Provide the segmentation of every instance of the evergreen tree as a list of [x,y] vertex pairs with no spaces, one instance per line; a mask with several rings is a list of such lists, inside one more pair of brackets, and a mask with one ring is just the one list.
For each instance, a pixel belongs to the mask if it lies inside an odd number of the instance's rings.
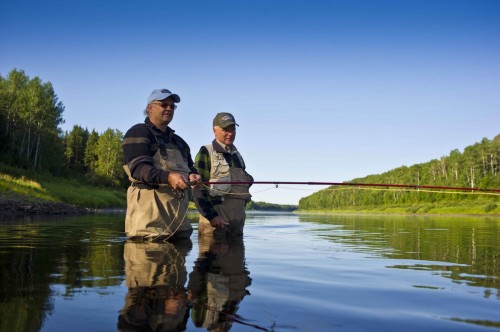
[[96,172],[97,166],[98,157],[97,150],[97,146],[99,138],[99,134],[93,129],[91,134],[89,135],[85,149],[84,160],[84,164],[87,170],[87,177],[91,183],[96,183],[97,171]]
[[66,164],[69,169],[79,174],[86,174],[85,159],[85,155],[87,142],[89,138],[89,134],[88,130],[81,127],[77,125],[75,125],[70,133],[66,135],[65,144],[65,150]]

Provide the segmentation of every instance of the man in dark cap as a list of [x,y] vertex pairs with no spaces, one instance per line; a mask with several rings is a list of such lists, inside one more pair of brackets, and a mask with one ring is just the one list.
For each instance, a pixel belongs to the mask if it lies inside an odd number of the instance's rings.
[[167,89],[155,89],[148,98],[146,108],[143,113],[147,116],[144,123],[137,124],[130,128],[125,135],[122,146],[124,155],[124,168],[131,182],[127,192],[127,210],[125,224],[126,235],[131,238],[151,241],[164,240],[174,237],[189,237],[192,233],[192,226],[185,217],[188,205],[189,197],[187,181],[196,182],[202,179],[194,166],[188,144],[168,126],[173,118],[175,109],[181,98]]
[[215,137],[212,143],[201,147],[195,159],[195,165],[204,182],[220,182],[194,190],[194,199],[201,216],[198,228],[198,235],[211,234],[217,237],[223,236],[242,235],[245,222],[245,206],[251,199],[249,188],[253,179],[246,171],[245,164],[241,155],[233,144],[236,136],[236,128],[237,124],[233,115],[229,113],[218,113],[213,120],[213,130]]

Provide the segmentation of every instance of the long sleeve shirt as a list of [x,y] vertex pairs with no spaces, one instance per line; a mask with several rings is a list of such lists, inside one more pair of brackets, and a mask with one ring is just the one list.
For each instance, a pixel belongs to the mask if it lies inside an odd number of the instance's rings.
[[148,117],[144,123],[137,124],[130,128],[125,134],[122,146],[124,157],[124,162],[128,167],[133,178],[147,184],[163,184],[168,183],[168,176],[170,172],[154,167],[153,157],[157,151],[158,147],[154,135],[161,135],[166,142],[172,141],[178,147],[180,152],[186,157],[190,173],[198,173],[193,162],[188,144],[169,127],[163,132],[151,123]]

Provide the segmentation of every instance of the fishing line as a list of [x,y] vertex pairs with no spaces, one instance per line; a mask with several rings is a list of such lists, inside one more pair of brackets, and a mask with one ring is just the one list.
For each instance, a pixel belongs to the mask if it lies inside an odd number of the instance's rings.
[[169,234],[165,237],[163,237],[167,231],[171,230],[171,228],[170,228],[177,219],[178,219],[181,205],[181,200],[177,199],[178,206],[170,223],[164,231],[156,236],[151,238],[150,242],[155,242],[158,238],[162,237],[161,241],[167,243],[170,238],[174,236],[177,231],[183,223],[185,218],[186,218],[187,212],[187,208],[182,218],[175,229]]

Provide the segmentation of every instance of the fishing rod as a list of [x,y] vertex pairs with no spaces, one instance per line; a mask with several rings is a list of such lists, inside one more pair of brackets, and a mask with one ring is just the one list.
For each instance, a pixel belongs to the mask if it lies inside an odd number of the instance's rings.
[[500,189],[482,188],[473,187],[469,188],[463,187],[441,186],[418,185],[396,184],[388,184],[364,183],[342,182],[303,182],[281,181],[249,181],[245,182],[227,181],[213,182],[208,181],[204,182],[186,182],[189,186],[197,184],[209,185],[214,184],[245,184],[249,185],[258,184],[271,184],[277,187],[284,184],[289,185],[316,185],[339,186],[348,186],[371,187],[393,187],[411,189],[431,189],[454,190],[464,191],[483,192],[489,192],[500,193]]

